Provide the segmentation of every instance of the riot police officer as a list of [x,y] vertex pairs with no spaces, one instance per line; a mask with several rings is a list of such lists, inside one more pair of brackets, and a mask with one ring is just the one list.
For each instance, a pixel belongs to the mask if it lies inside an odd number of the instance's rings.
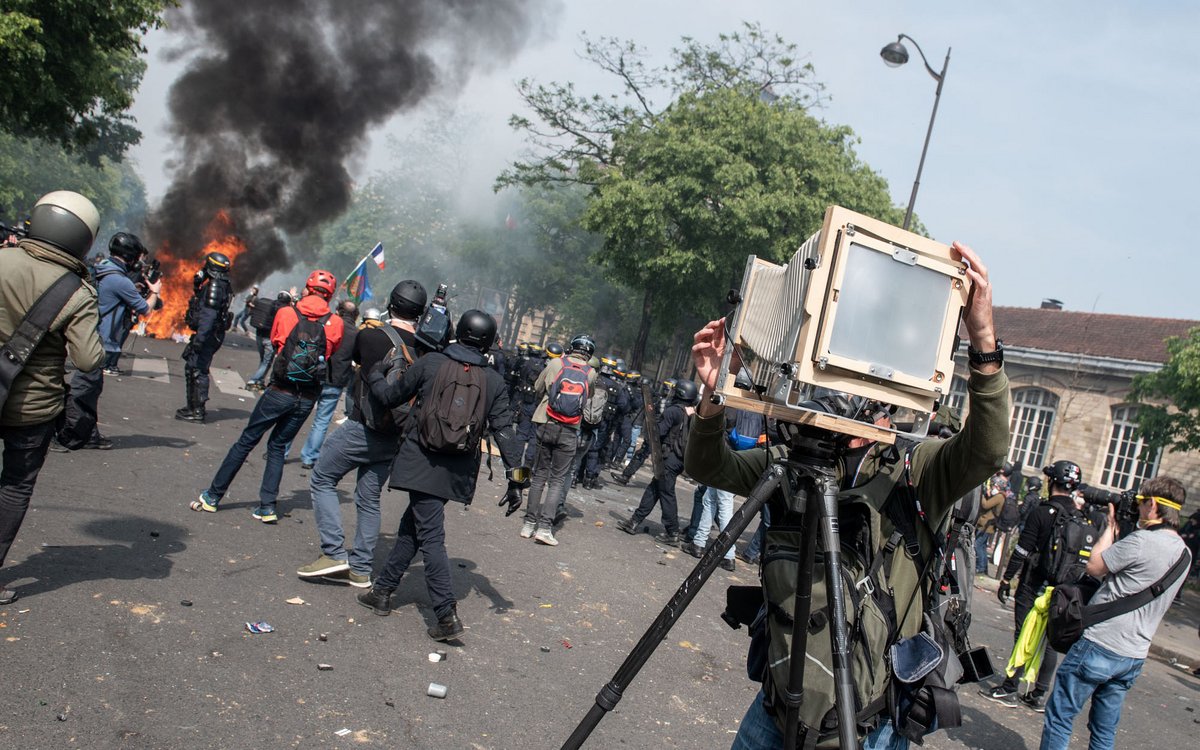
[[230,322],[229,307],[233,298],[232,286],[228,278],[232,263],[227,256],[213,251],[206,256],[204,265],[193,278],[194,293],[189,303],[185,320],[194,333],[181,355],[185,362],[185,382],[187,405],[177,410],[174,417],[180,420],[203,423],[206,417],[205,404],[208,399],[210,379],[209,372],[213,357],[222,344]]
[[594,387],[607,391],[607,397],[603,419],[597,428],[587,454],[584,477],[582,483],[584,488],[597,489],[601,486],[598,475],[600,468],[602,451],[606,448],[610,436],[619,422],[619,416],[629,409],[628,392],[623,390],[616,376],[616,361],[610,357],[603,357],[600,361],[599,376]]
[[528,357],[521,366],[518,374],[516,408],[519,412],[517,435],[520,445],[522,465],[531,465],[536,447],[536,431],[532,418],[537,405],[537,399],[535,395],[535,384],[545,364],[543,347],[537,344],[528,344]]

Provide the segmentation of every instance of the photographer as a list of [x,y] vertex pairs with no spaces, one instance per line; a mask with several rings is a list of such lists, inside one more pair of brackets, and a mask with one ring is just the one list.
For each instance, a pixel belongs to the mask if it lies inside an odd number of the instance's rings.
[[370,590],[359,595],[358,602],[382,615],[391,609],[391,596],[419,550],[422,554],[426,587],[438,622],[426,631],[433,640],[448,641],[457,638],[465,630],[457,614],[445,541],[445,505],[449,500],[469,505],[474,498],[481,457],[479,443],[485,430],[491,430],[511,479],[501,505],[508,503],[510,515],[521,505],[521,483],[514,478],[521,447],[514,432],[505,383],[500,374],[486,364],[485,355],[497,337],[495,319],[480,310],[469,310],[461,316],[455,328],[455,341],[440,351],[428,352],[416,360],[398,381],[389,383],[380,367],[373,368],[366,379],[374,396],[388,408],[418,398],[391,470],[390,488],[408,491],[410,501],[401,520],[393,550]]
[[[98,372],[105,358],[97,327],[99,317],[95,290],[85,281],[89,272],[83,260],[92,244],[99,225],[99,212],[87,198],[71,191],[55,191],[40,198],[32,211],[28,234],[16,247],[0,250],[0,345],[5,346],[7,388],[0,387],[0,438],[3,442],[3,459],[0,474],[0,562],[1,566],[26,515],[36,481],[56,431],[70,448],[79,448],[92,432],[94,425],[85,413],[79,422],[61,427],[65,387],[65,361],[69,356],[80,373]],[[65,297],[48,309],[50,324],[30,331],[33,321],[26,318],[50,290],[62,290]],[[17,360],[15,374],[7,345],[36,342],[23,361]],[[17,599],[17,593],[0,585],[0,607]]]
[[343,320],[343,343],[327,362],[327,374],[316,406],[310,431],[301,451],[301,468],[310,471],[318,460],[326,434],[339,400],[354,374],[352,359],[358,313],[357,305],[349,300],[342,300],[336,307],[336,315]]
[[[912,550],[907,542],[895,548],[886,580],[896,603],[913,602],[898,623],[897,638],[909,638],[921,631],[926,602],[916,602],[925,584],[918,561],[931,559],[937,553],[944,526],[955,502],[1000,466],[1008,446],[1009,404],[1007,378],[1002,368],[1002,350],[993,330],[992,293],[985,266],[971,249],[957,242],[952,247],[956,255],[969,262],[964,272],[973,284],[963,319],[969,338],[969,415],[959,433],[948,439],[923,442],[910,449],[906,471],[897,471],[890,457],[894,449],[862,438],[849,439],[841,470],[841,499],[881,475],[891,483],[887,501],[911,506],[913,494],[919,498],[924,521],[916,525]],[[686,470],[697,481],[745,496],[751,492],[772,461],[787,454],[778,447],[734,451],[725,437],[724,408],[705,398],[700,401],[686,452]],[[769,628],[752,631],[750,677],[765,683],[744,717],[732,749],[751,750],[781,747],[784,743],[782,726],[786,713],[779,694],[787,685],[776,685],[766,658]],[[698,376],[708,392],[713,392],[726,348],[723,319],[708,324],[696,334],[692,353]],[[873,705],[872,712],[860,717],[863,726],[875,725],[866,735],[865,748],[906,748],[908,743],[883,706]],[[830,666],[805,664],[806,682],[809,674]],[[800,745],[806,746],[815,739],[806,735]],[[905,508],[908,517],[914,516],[912,507]]]
[[[1125,695],[1139,676],[1153,636],[1185,579],[1181,576],[1143,607],[1090,626],[1068,651],[1056,675],[1054,688],[1046,707],[1040,750],[1066,750],[1071,737],[1073,721],[1090,698],[1091,704],[1088,725],[1090,733],[1089,750],[1103,750],[1114,747],[1116,731]],[[1088,605],[1094,606],[1131,596],[1156,583],[1183,556],[1191,556],[1178,532],[1185,493],[1183,486],[1173,478],[1162,476],[1142,482],[1138,493],[1138,529],[1114,543],[1117,532],[1114,504],[1108,504],[1108,523],[1093,547],[1086,569],[1088,575],[1105,580]]]
[[275,353],[274,347],[271,342],[271,330],[278,311],[283,308],[292,306],[294,301],[289,291],[279,291],[275,300],[268,305],[265,301],[256,303],[252,321],[254,325],[256,336],[256,345],[261,359],[258,367],[246,384],[246,390],[261,391],[266,387],[264,380],[270,369]]
[[244,297],[244,304],[243,309],[234,317],[233,324],[233,328],[240,328],[243,333],[248,333],[247,323],[250,318],[257,303],[257,299],[259,291],[259,285],[254,285]]
[[[1042,470],[1049,480],[1049,498],[1031,512],[1001,578],[997,594],[1002,605],[1010,595],[1012,578],[1019,573],[1020,579],[1014,602],[1015,629],[1014,642],[1018,639],[1026,618],[1036,599],[1046,585],[1073,582],[1082,571],[1058,570],[1053,547],[1064,545],[1063,530],[1068,522],[1088,523],[1087,518],[1076,508],[1072,495],[1082,482],[1081,468],[1072,461],[1060,460]],[[1057,653],[1046,644],[1034,689],[1018,698],[1018,683],[1024,671],[1020,665],[999,687],[979,691],[982,695],[1006,707],[1015,707],[1018,700],[1036,712],[1044,712],[1043,697],[1049,689],[1057,661]]]

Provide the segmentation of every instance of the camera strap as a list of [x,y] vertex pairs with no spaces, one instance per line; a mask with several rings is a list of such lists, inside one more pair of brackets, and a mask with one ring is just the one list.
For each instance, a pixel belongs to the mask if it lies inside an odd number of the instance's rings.
[[1113,618],[1133,611],[1149,603],[1170,588],[1190,567],[1190,554],[1186,548],[1175,563],[1154,583],[1139,592],[1103,604],[1086,606],[1082,614],[1082,627],[1086,628]]
[[55,319],[82,284],[82,278],[69,271],[58,278],[30,307],[8,341],[0,349],[0,409],[4,405],[12,385],[33,352],[40,343]]

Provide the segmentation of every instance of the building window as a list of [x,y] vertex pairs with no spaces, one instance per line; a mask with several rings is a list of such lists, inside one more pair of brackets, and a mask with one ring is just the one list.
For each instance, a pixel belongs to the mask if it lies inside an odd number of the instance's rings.
[[1046,454],[1059,400],[1057,396],[1049,391],[1039,388],[1026,388],[1015,391],[1013,395],[1013,409],[1010,427],[1012,438],[1008,459],[1014,464],[1019,463],[1024,466],[1037,468],[1046,465]]
[[968,389],[966,379],[956,375],[952,379],[951,388],[945,399],[945,404],[953,408],[962,416],[967,403],[967,393]]
[[1108,445],[1100,484],[1119,490],[1132,489],[1144,480],[1152,478],[1156,476],[1162,452],[1160,448],[1147,456],[1142,455],[1146,445],[1136,433],[1137,425],[1137,406],[1123,405],[1112,408],[1112,429]]

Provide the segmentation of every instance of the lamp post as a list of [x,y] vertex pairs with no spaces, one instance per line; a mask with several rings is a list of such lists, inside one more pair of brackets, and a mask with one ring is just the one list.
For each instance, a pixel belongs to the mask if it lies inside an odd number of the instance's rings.
[[937,82],[935,99],[915,179],[904,219],[903,228],[908,229],[909,227],[926,155],[950,58],[950,48],[948,48],[945,60],[941,71],[935,73],[916,40],[902,32],[895,42],[890,43],[881,50],[880,54],[886,64],[891,67],[898,67],[906,63],[909,58],[908,51],[900,41],[907,38],[918,50],[927,71]]

